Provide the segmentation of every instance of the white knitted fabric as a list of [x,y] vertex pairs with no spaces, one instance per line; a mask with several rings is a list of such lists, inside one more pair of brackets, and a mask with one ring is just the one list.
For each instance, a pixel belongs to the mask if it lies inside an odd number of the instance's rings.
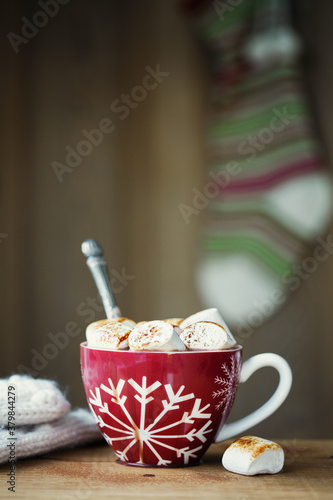
[[61,448],[67,447],[71,447],[88,442],[103,439],[103,437],[96,424],[94,419],[88,410],[83,409],[78,409],[70,413],[60,419],[49,423],[32,426],[24,426],[15,429],[15,441],[9,434],[8,429],[4,428],[0,428],[0,464],[8,462],[9,456],[9,447],[10,443],[15,443],[15,458],[18,459],[41,454]]
[[[10,445],[15,451],[15,459],[42,454],[59,448],[70,447],[104,438],[97,426],[94,418],[88,410],[80,409],[70,412],[70,404],[61,392],[54,381],[37,379],[24,375],[14,375],[6,379],[0,379],[0,463],[7,463],[10,457]],[[10,424],[8,429],[9,414],[15,417],[10,417]]]
[[49,380],[34,379],[30,376],[26,375],[14,375],[6,379],[0,379],[0,425],[7,425],[8,419],[8,387],[13,386],[15,395],[15,425],[37,424],[54,420],[68,413],[70,409],[70,405],[57,386],[56,382]]

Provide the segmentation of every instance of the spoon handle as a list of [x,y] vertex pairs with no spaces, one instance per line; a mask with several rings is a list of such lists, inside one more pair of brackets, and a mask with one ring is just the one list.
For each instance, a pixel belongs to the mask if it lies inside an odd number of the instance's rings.
[[105,310],[107,319],[111,319],[120,316],[120,311],[116,303],[112,290],[106,261],[103,255],[103,250],[100,244],[96,240],[88,239],[83,242],[81,246],[81,251],[87,258],[87,264],[90,270],[94,280]]

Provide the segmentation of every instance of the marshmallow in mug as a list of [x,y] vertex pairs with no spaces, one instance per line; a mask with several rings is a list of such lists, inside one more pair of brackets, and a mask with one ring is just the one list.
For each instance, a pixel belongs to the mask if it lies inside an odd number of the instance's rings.
[[226,450],[222,458],[222,463],[225,468],[231,472],[245,475],[268,474],[275,474],[282,470],[284,463],[284,453],[282,447],[276,443],[268,440],[253,436],[245,436],[233,442]]
[[173,325],[174,326],[180,327],[180,325],[184,320],[184,318],[170,318],[162,320],[166,322],[167,322]]
[[132,328],[136,325],[136,322],[128,318],[122,317],[117,317],[119,318],[107,319],[102,319],[89,324],[86,329],[86,337],[89,345],[89,338],[87,337],[90,337],[93,331],[100,327],[107,325],[111,323],[116,322],[122,323]]
[[131,332],[128,338],[128,343],[131,350],[136,351],[161,351],[165,352],[178,351],[183,351],[187,349],[172,325],[165,321],[155,320],[157,321],[150,321],[135,327]]
[[201,321],[190,325],[180,332],[180,337],[187,348],[191,350],[222,350],[231,347],[229,343],[227,333],[223,327],[219,324],[206,321]]
[[108,319],[102,319],[100,320],[99,320],[89,324],[86,329],[86,337],[89,345],[89,340],[92,334],[96,329],[109,323],[111,321]]
[[183,330],[188,327],[188,326],[198,322],[210,322],[215,323],[223,327],[227,335],[229,347],[230,347],[236,344],[236,342],[228,327],[217,309],[218,308],[211,308],[199,312],[192,315],[185,319],[180,325],[181,330]]
[[174,328],[177,334],[180,335],[181,331],[180,325],[184,320],[184,318],[169,318],[164,320],[162,321],[164,321],[171,324]]
[[109,320],[100,320],[89,325],[86,330],[86,334],[87,342],[89,347],[96,347],[114,349],[128,349],[128,344],[127,339],[129,335],[136,323],[128,318],[116,318]]

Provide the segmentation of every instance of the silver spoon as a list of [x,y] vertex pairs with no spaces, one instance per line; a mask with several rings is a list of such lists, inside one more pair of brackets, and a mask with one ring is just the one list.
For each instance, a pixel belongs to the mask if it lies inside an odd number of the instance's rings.
[[88,239],[83,242],[81,246],[81,251],[87,258],[87,264],[90,270],[94,280],[105,310],[107,319],[117,318],[121,316],[119,308],[117,306],[111,287],[107,264],[103,254],[103,250],[100,244],[95,239]]

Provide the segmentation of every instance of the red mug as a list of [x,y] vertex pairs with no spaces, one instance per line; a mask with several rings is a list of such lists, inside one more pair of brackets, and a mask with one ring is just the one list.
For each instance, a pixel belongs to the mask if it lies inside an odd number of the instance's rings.
[[[255,425],[273,413],[284,401],[290,390],[292,378],[290,367],[285,360],[276,354],[266,353],[252,357],[242,365],[242,346],[237,346],[229,350],[211,351],[162,352],[143,351],[139,352],[91,348],[81,343],[81,371],[88,404],[105,439],[115,452],[120,462],[130,465],[141,466],[175,467],[197,465],[212,442],[222,441]],[[239,382],[245,382],[253,372],[263,366],[271,366],[277,369],[280,375],[279,385],[272,397],[260,408],[248,416],[236,422],[224,425],[233,404]]]

